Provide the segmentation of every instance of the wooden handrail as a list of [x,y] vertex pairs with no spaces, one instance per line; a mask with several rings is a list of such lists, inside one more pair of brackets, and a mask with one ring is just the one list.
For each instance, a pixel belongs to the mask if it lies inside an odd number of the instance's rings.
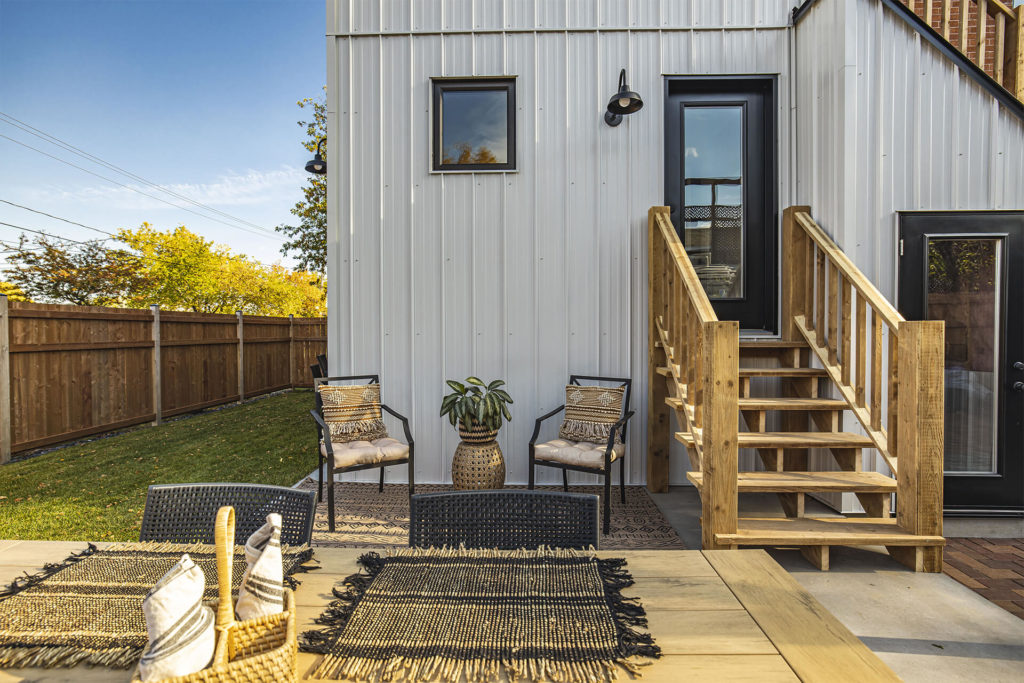
[[677,271],[681,276],[689,298],[701,322],[719,321],[713,308],[679,237],[666,212],[656,212],[657,225]]
[[666,399],[675,399],[681,429],[690,433],[694,442],[687,450],[692,470],[703,472],[702,513],[702,542],[705,549],[720,548],[716,535],[735,533],[737,528],[738,398],[739,322],[719,321],[696,272],[670,219],[668,207],[650,207],[648,230],[649,305],[648,446],[648,487],[655,491],[667,491],[669,423]]
[[[935,17],[933,0],[901,0],[904,4],[966,56],[974,48],[974,63],[1018,99],[1024,101],[1024,6],[1014,8],[1001,0],[942,0],[941,16]],[[990,20],[992,28],[992,62],[988,58]],[[970,21],[972,3],[975,7],[976,20],[972,25]],[[955,31],[953,25],[954,16],[958,25]]]

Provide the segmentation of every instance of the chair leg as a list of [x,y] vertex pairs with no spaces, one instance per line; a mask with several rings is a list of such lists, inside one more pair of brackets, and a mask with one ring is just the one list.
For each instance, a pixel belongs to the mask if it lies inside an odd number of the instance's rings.
[[533,445],[530,445],[529,450],[529,461],[528,490],[534,490],[535,486],[535,462],[534,449]]
[[604,509],[603,532],[604,534],[608,534],[610,530],[610,506],[611,484],[611,469],[610,467],[605,470],[604,493]]
[[624,504],[626,503],[626,494],[624,472],[624,458],[620,458],[620,481],[621,503]]
[[329,521],[329,529],[332,534],[335,530],[335,497],[334,474],[334,469],[333,462],[328,461],[327,467],[328,479],[327,485],[328,495]]
[[563,468],[562,470],[563,486],[564,492],[568,492],[569,489],[568,482],[567,470]]
[[318,490],[317,503],[323,503],[324,464],[324,460],[323,456],[318,456],[319,460],[318,467]]
[[380,470],[379,493],[382,493],[384,489],[385,472],[385,468],[381,466]]
[[414,459],[413,448],[410,446],[410,452],[408,466],[409,488],[409,495],[411,496],[415,494],[415,476]]

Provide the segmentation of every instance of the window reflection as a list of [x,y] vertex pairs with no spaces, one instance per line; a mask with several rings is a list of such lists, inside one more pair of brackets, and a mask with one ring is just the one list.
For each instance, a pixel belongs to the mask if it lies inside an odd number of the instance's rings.
[[508,164],[508,93],[505,89],[497,90],[444,90],[441,95],[441,136],[442,164]]

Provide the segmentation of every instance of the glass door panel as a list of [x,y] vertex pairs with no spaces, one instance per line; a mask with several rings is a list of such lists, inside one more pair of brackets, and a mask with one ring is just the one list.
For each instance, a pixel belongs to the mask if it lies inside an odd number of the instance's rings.
[[927,236],[928,258],[926,297],[926,319],[945,321],[945,469],[947,473],[995,473],[996,467],[999,399],[997,366],[1000,353],[1002,238],[943,237]]
[[744,244],[743,203],[743,146],[744,106],[700,106],[686,105],[683,110],[684,151],[683,168],[684,202],[684,243],[705,290],[711,299],[727,299],[742,298],[744,294],[743,248]]

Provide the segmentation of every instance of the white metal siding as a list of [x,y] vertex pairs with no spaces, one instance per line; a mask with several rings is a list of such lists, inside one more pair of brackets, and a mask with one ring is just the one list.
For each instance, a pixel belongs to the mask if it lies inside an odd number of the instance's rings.
[[[514,419],[500,434],[510,483],[527,481],[527,445],[535,417],[563,402],[563,387],[570,372],[633,377],[635,417],[629,430],[628,482],[645,481],[646,383],[646,217],[648,206],[663,203],[663,74],[779,74],[780,202],[789,197],[789,59],[787,22],[792,0],[732,0],[685,3],[677,0],[414,0],[328,0],[329,207],[329,353],[332,374],[380,372],[385,401],[410,417],[416,442],[418,482],[447,482],[458,435],[437,414],[446,379],[475,375],[508,380]],[[430,77],[447,75],[517,75],[517,173],[430,174]],[[645,108],[612,129],[601,118],[622,67],[627,67],[630,85],[644,96]],[[673,457],[672,481],[684,483],[684,454]],[[555,482],[558,472],[539,468],[539,482]],[[388,478],[404,479],[405,471],[394,471]],[[348,478],[370,480],[372,472]]]
[[[896,302],[898,210],[1024,209],[1024,124],[987,93],[878,0],[826,0],[817,3],[796,29],[796,125],[795,204],[809,204],[816,219],[887,298]],[[856,510],[855,497],[846,493],[842,506]],[[865,466],[886,469],[871,453]],[[861,431],[848,414],[846,429]]]

